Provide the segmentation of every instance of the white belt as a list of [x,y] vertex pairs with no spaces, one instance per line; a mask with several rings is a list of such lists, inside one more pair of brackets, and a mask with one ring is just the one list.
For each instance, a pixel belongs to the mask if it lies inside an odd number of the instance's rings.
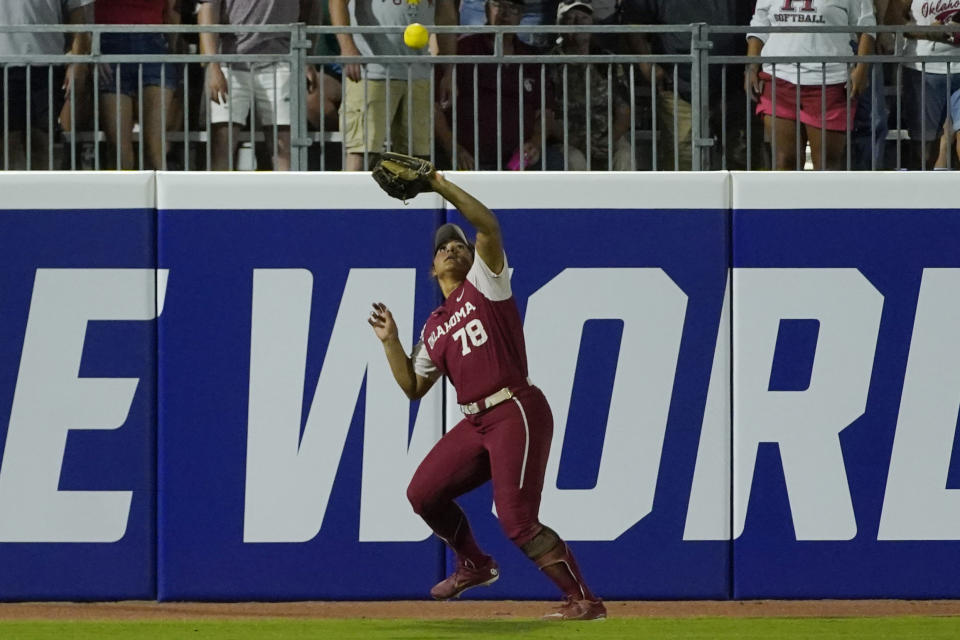
[[[505,387],[478,401],[460,406],[462,412],[466,415],[474,415],[499,404],[514,397],[514,394],[509,387]],[[528,378],[526,383],[532,384]]]

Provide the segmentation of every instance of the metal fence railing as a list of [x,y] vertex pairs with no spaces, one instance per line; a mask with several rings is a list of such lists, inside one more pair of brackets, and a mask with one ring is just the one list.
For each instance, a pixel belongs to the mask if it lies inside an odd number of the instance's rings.
[[[343,56],[316,53],[315,41],[332,33],[399,34],[402,27],[324,27],[295,24],[259,26],[86,25],[0,26],[0,33],[25,32],[91,33],[91,53],[84,55],[0,55],[2,169],[248,169],[337,170],[355,161],[367,168],[380,150],[414,151],[445,167],[490,169],[679,170],[801,168],[888,169],[956,168],[960,151],[960,45],[946,55],[919,57],[908,47],[917,37],[946,38],[958,27],[877,26],[870,30],[893,39],[895,51],[877,55],[779,57],[754,57],[711,49],[716,37],[752,33],[847,33],[848,27],[751,28],[746,26],[662,25],[431,27],[432,33],[488,38],[493,55]],[[188,49],[165,54],[103,53],[102,37],[120,33],[175,35],[188,40],[207,33],[270,33],[290,41],[288,51],[279,54],[201,55]],[[624,40],[639,33],[651,39],[667,33],[689,38],[689,50],[680,54],[636,53],[630,48],[574,56],[557,50],[505,55],[504,39],[531,33],[555,38],[583,34]],[[845,115],[840,152],[821,141],[827,130],[802,112],[802,92],[813,91],[826,123],[829,65],[853,69],[858,63],[870,64],[871,89],[859,97],[841,86]],[[755,103],[744,87],[744,69],[761,61],[773,71],[820,65],[822,83],[769,91],[779,121],[758,118]],[[365,76],[358,86],[366,106],[374,92],[386,90],[386,103],[404,105],[383,114],[364,111],[344,132],[346,84],[340,74],[344,64],[385,65],[382,88]],[[207,66],[213,62],[228,70],[230,89],[221,104],[212,104]],[[60,89],[64,76],[81,79],[66,96]],[[790,101],[793,117],[777,110],[776,101]],[[934,82],[947,103],[932,102]],[[944,114],[943,122],[931,122],[929,113]]]

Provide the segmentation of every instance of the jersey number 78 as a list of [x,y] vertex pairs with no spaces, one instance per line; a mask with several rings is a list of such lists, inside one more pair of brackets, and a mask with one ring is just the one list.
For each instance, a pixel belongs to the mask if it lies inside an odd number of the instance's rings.
[[482,345],[487,341],[488,337],[480,319],[473,319],[462,328],[452,334],[452,338],[460,340],[462,349],[462,355],[467,355],[472,351],[471,346],[478,347]]

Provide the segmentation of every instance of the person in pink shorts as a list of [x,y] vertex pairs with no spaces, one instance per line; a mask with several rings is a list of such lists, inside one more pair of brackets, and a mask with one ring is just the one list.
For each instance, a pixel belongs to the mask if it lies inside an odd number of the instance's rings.
[[[775,170],[790,170],[801,167],[803,162],[802,151],[809,140],[814,169],[844,169],[846,131],[852,126],[856,110],[856,99],[869,85],[869,67],[864,63],[853,65],[849,74],[845,63],[806,62],[769,64],[748,66],[745,75],[745,89],[758,104],[757,113],[763,116],[768,138],[775,150],[773,161]],[[874,49],[874,36],[862,30],[877,24],[872,0],[758,0],[750,26],[796,27],[799,33],[748,33],[748,55],[769,57],[848,56],[853,54],[850,42],[857,41],[856,53],[860,56],[870,55]],[[853,33],[818,33],[810,27],[825,26],[850,26]],[[799,140],[797,136],[797,120],[802,124]]]
[[408,486],[407,495],[414,510],[456,554],[456,571],[431,589],[431,597],[440,600],[454,599],[469,588],[490,584],[500,578],[499,566],[476,542],[466,515],[454,499],[491,480],[498,517],[504,532],[566,596],[558,612],[546,617],[559,620],[593,620],[606,618],[606,608],[586,584],[570,549],[555,531],[540,522],[538,514],[553,429],[552,413],[543,392],[529,381],[521,316],[511,290],[510,275],[497,218],[484,204],[434,171],[429,179],[432,190],[446,198],[476,229],[476,243],[471,244],[459,225],[443,224],[435,233],[432,271],[446,300],[428,316],[419,341],[409,356],[402,348],[393,316],[383,303],[375,303],[368,321],[383,344],[395,380],[410,399],[420,399],[444,374],[453,383],[464,418],[438,442],[421,463]]

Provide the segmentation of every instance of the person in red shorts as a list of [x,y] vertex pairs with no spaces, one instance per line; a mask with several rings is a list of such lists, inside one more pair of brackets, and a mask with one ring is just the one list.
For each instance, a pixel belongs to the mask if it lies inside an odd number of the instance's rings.
[[[756,64],[748,65],[745,75],[745,91],[758,102],[757,113],[763,115],[767,135],[775,149],[774,169],[791,170],[803,165],[802,151],[809,140],[814,169],[844,169],[846,132],[852,126],[856,110],[856,99],[869,85],[869,66],[864,63],[854,65],[849,75],[845,63],[812,63],[765,64],[762,72]],[[747,35],[748,55],[773,57],[834,56],[852,55],[850,41],[857,40],[857,56],[871,55],[874,49],[874,37],[863,29],[877,24],[872,0],[758,0],[750,26],[786,26],[806,29],[801,33],[752,33]],[[846,33],[815,33],[809,28],[820,26],[850,26],[852,32],[860,32],[859,37]],[[797,135],[797,119],[803,124],[799,141]]]
[[410,399],[420,399],[443,374],[447,376],[455,388],[464,419],[440,439],[420,464],[406,491],[413,509],[455,553],[458,566],[452,574],[431,589],[431,597],[442,601],[457,597],[467,589],[496,582],[500,574],[498,564],[478,546],[466,516],[454,499],[491,480],[499,521],[506,534],[562,591],[566,600],[557,612],[546,617],[561,620],[590,620],[606,618],[605,605],[588,588],[571,551],[557,533],[539,521],[538,513],[553,429],[552,413],[543,392],[529,381],[521,317],[511,290],[510,275],[497,218],[486,206],[435,171],[429,179],[432,189],[454,205],[476,229],[476,245],[471,245],[460,226],[443,224],[435,233],[432,271],[446,299],[427,319],[420,340],[409,356],[402,348],[394,318],[385,304],[375,303],[368,321],[383,344],[395,380]]
[[[164,129],[168,125],[162,120],[173,112],[174,93],[179,85],[180,65],[153,63],[100,65],[101,123],[119,161],[116,169],[133,169],[138,167],[132,135],[134,121],[139,118],[144,149],[144,169],[165,169]],[[97,24],[120,25],[180,24],[180,0],[98,0],[94,8]],[[166,54],[170,52],[167,36],[157,33],[114,32],[101,34],[101,53],[109,55],[132,54]],[[143,111],[135,101],[142,92]]]

